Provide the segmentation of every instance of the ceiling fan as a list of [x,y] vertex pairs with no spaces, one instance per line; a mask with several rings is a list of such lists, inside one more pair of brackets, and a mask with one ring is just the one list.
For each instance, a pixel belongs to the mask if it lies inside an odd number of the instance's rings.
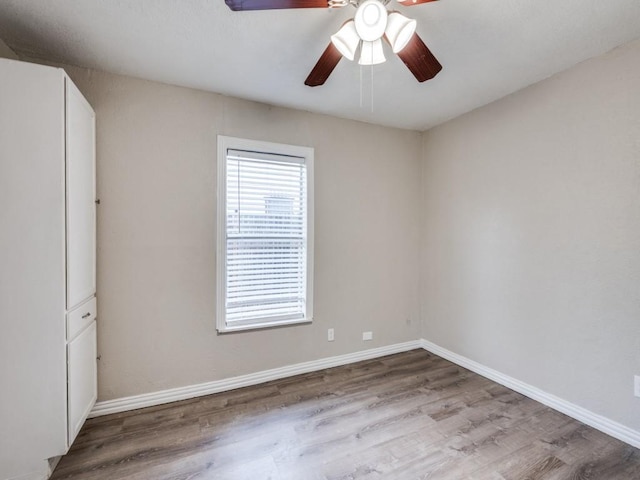
[[383,38],[390,44],[392,51],[396,53],[419,82],[423,82],[436,76],[443,67],[415,32],[416,22],[395,11],[387,11],[387,5],[392,1],[404,6],[412,6],[437,0],[226,0],[227,7],[234,11],[304,8],[334,8],[351,5],[356,8],[354,19],[347,21],[336,34],[331,36],[331,41],[306,79],[305,84],[312,87],[323,85],[343,56],[353,61],[359,48],[361,65],[373,65],[385,61],[382,45]]

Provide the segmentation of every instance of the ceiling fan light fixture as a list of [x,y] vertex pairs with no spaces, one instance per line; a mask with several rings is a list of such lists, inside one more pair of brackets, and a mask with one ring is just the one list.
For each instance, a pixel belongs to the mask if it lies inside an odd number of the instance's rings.
[[343,56],[351,61],[353,61],[355,57],[356,51],[360,41],[360,38],[357,33],[354,21],[350,20],[344,24],[338,32],[331,36],[331,41],[333,44]]
[[387,21],[388,13],[385,6],[379,0],[366,0],[358,6],[354,19],[355,25],[357,33],[362,40],[371,42],[380,39],[385,32],[387,25]]
[[383,63],[386,61],[383,50],[382,41],[379,37],[379,39],[372,41],[363,41],[362,44],[359,62],[360,65],[375,65]]
[[408,43],[415,32],[417,24],[416,20],[408,18],[397,12],[389,13],[385,34],[394,53],[400,52]]

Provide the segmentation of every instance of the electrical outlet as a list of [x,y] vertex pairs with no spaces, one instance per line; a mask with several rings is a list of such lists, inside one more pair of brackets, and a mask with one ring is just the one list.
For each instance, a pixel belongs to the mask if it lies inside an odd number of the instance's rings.
[[334,329],[329,327],[327,335],[327,340],[330,342],[334,341]]
[[636,375],[634,378],[634,394],[636,397],[640,397],[640,375]]
[[373,334],[370,330],[369,332],[363,332],[362,337],[363,341],[369,341],[373,339]]

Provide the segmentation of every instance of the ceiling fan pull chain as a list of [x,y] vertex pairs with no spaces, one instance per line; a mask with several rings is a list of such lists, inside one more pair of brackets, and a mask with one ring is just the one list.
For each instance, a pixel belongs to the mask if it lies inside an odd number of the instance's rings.
[[361,64],[359,67],[360,87],[360,107],[362,110],[363,106],[363,67]]
[[371,91],[371,113],[373,113],[373,112],[374,106],[373,108],[374,100],[374,83],[373,79],[374,75],[373,63],[371,66],[371,87],[370,85]]

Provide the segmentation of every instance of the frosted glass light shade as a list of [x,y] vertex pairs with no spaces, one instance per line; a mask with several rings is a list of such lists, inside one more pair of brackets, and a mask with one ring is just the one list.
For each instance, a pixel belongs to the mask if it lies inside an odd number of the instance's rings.
[[356,51],[360,40],[356,30],[354,20],[350,20],[344,24],[340,30],[335,34],[331,36],[331,41],[333,44],[344,57],[352,61],[354,60]]
[[367,41],[362,42],[361,52],[359,62],[360,65],[374,65],[382,63],[386,61],[383,50],[381,38],[376,40],[371,42]]
[[366,0],[358,6],[354,19],[356,31],[360,38],[364,41],[374,41],[381,38],[385,31],[387,24],[388,13],[384,5],[377,0]]
[[410,19],[397,12],[392,12],[388,17],[388,19],[385,34],[391,46],[394,53],[400,52],[408,43],[415,32],[417,23],[415,19]]

